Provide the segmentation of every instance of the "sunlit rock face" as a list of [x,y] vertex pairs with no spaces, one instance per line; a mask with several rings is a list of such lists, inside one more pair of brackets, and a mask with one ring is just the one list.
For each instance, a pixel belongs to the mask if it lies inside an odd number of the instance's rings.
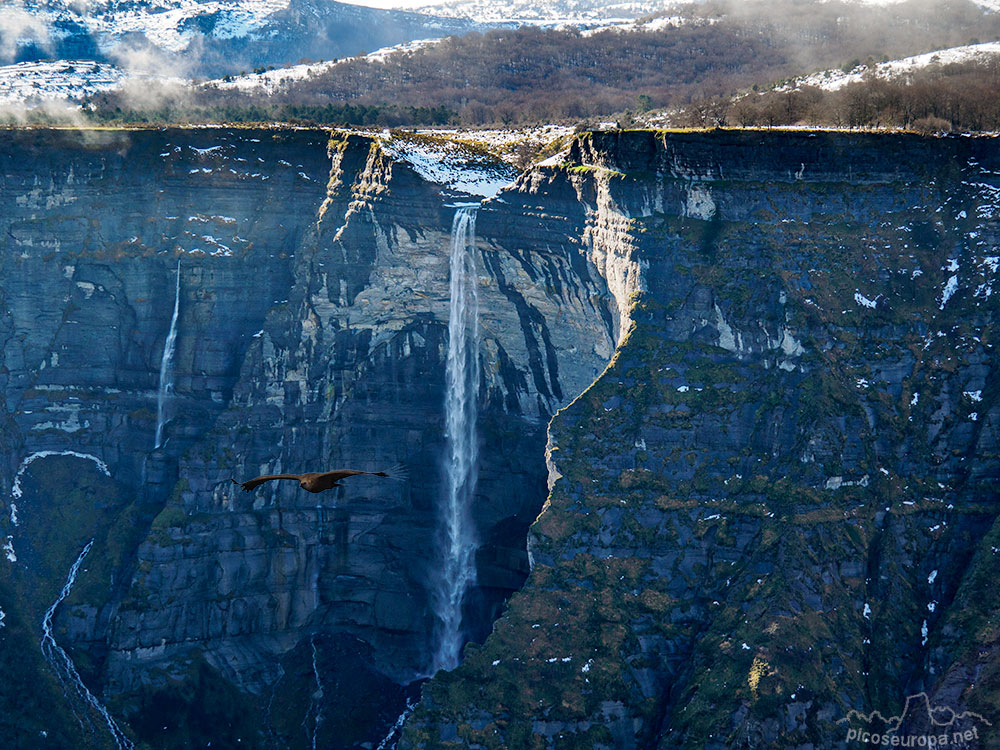
[[[380,739],[403,705],[406,685],[427,672],[435,646],[427,592],[443,481],[445,357],[447,352],[449,235],[455,204],[473,196],[432,182],[370,138],[297,130],[191,129],[125,132],[13,131],[3,147],[2,235],[3,461],[5,542],[13,550],[0,573],[0,606],[14,625],[0,632],[0,647],[25,652],[21,676],[42,673],[34,632],[85,543],[95,540],[72,591],[55,615],[55,637],[76,662],[83,679],[134,739],[165,747],[221,740],[276,747],[343,746]],[[465,636],[480,640],[527,572],[526,533],[545,497],[544,441],[546,421],[603,370],[614,346],[616,308],[600,274],[590,269],[575,243],[555,247],[510,245],[484,235],[476,245],[480,307],[479,478],[472,512],[479,542],[476,585],[465,600]],[[52,679],[30,688],[49,703],[12,727],[25,747],[43,731],[79,742],[112,743],[96,715]],[[406,482],[357,476],[329,494],[308,495],[293,482],[268,484],[248,496],[230,481],[265,473],[298,472],[345,466],[375,471],[397,463],[410,471]],[[169,385],[160,382],[170,330]]]
[[[994,718],[997,704],[996,583],[1000,416],[996,401],[997,147],[994,139],[819,133],[600,133],[578,137],[562,165],[536,167],[500,198],[518,218],[504,225],[555,248],[563,226],[607,280],[623,328],[612,366],[550,424],[547,451],[551,496],[530,534],[531,574],[483,646],[470,648],[457,672],[428,682],[400,746],[615,747],[804,748],[845,746],[848,729],[877,709],[883,717],[901,716],[907,697],[927,692],[929,705]],[[928,732],[928,719],[913,715],[898,730],[902,738]],[[584,208],[579,225],[559,224],[565,213],[551,208],[576,202]]]

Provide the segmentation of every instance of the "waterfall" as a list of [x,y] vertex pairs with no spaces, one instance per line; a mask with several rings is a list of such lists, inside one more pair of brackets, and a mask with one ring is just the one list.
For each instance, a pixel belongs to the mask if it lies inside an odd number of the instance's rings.
[[43,636],[40,645],[44,656],[55,671],[61,682],[72,684],[80,697],[103,717],[119,750],[133,750],[134,745],[122,731],[106,709],[84,684],[68,654],[55,641],[52,630],[52,619],[56,609],[69,594],[75,582],[80,566],[93,544],[92,539],[83,549],[71,567],[65,583],[58,597],[46,611],[42,623]]
[[161,358],[157,404],[157,415],[156,432],[154,448],[160,448],[162,445],[165,420],[165,407],[168,393],[173,392],[173,360],[176,344],[180,294],[180,259],[178,259],[176,270],[175,295],[174,305],[168,333]]
[[431,671],[456,668],[463,644],[462,623],[462,604],[465,593],[475,580],[475,552],[478,544],[470,512],[477,478],[477,433],[476,429],[479,364],[478,300],[474,251],[476,210],[479,204],[459,206],[453,221],[450,260],[449,338],[446,371],[445,415],[446,419],[445,496],[441,505],[439,547],[441,556],[439,572],[431,597],[437,624],[436,642]]

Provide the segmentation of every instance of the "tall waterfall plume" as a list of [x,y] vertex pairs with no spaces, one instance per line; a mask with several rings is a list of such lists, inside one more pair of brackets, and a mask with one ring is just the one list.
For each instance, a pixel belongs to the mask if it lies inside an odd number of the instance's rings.
[[445,493],[440,512],[439,550],[442,558],[432,598],[437,624],[437,636],[431,672],[454,668],[458,665],[463,644],[462,607],[464,596],[475,580],[475,554],[478,544],[471,515],[471,508],[477,480],[478,439],[476,426],[479,377],[479,352],[478,299],[474,250],[477,204],[459,206],[453,222],[450,268],[449,339],[446,370],[446,454],[444,467]]
[[75,690],[79,697],[102,716],[119,750],[134,750],[134,745],[122,731],[103,704],[95,697],[82,680],[71,659],[64,649],[60,647],[54,638],[52,620],[56,609],[69,594],[74,584],[82,562],[90,550],[94,540],[90,540],[84,547],[71,567],[64,585],[57,598],[44,614],[42,624],[43,635],[40,646],[43,654],[65,687],[68,683]]
[[181,267],[179,258],[176,269],[175,297],[173,310],[168,333],[161,358],[157,406],[157,418],[154,449],[162,447],[166,404],[168,395],[173,392],[173,360],[176,346],[177,330],[177,323],[179,314]]

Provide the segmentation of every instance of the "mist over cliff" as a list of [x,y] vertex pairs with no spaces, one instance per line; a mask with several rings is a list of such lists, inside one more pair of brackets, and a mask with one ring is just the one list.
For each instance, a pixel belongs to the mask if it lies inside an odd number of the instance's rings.
[[[314,130],[196,128],[137,131],[10,130],[0,149],[4,180],[0,196],[0,436],[0,660],[0,725],[11,747],[376,747],[410,703],[399,747],[808,747],[838,747],[849,710],[899,713],[907,696],[926,691],[936,704],[990,716],[997,697],[995,565],[998,463],[997,356],[993,345],[998,150],[993,139],[797,132],[597,133],[579,135],[567,152],[529,170],[478,209],[472,246],[478,302],[478,478],[469,509],[477,541],[475,580],[462,605],[463,665],[425,681],[434,662],[436,622],[432,597],[444,480],[451,229],[457,206],[479,200],[406,160],[407,143]],[[404,483],[359,476],[332,492],[313,496],[286,481],[244,495],[229,479],[348,466],[374,472],[400,462],[410,469]],[[39,641],[47,631],[78,675]]]

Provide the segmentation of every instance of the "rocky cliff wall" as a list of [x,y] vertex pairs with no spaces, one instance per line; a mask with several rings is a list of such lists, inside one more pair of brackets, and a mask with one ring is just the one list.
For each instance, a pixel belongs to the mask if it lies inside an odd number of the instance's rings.
[[[988,715],[996,700],[995,520],[998,476],[994,281],[997,149],[992,139],[805,133],[635,133],[580,136],[561,164],[535,167],[479,210],[476,255],[481,313],[480,480],[473,512],[480,538],[477,585],[466,601],[466,629],[474,641],[461,668],[429,681],[400,746],[573,747],[833,747],[845,745],[849,710],[900,713],[905,698],[925,690],[934,704]],[[440,497],[450,224],[460,193],[428,181],[374,138],[307,131],[195,129],[126,132],[11,131],[2,151],[0,287],[2,497],[0,579],[0,726],[12,747],[115,747],[105,722],[41,659],[41,623],[86,542],[95,541],[53,623],[85,683],[132,739],[158,749],[216,743],[271,748],[377,744],[428,665],[433,627],[427,590]],[[245,496],[229,478],[334,465],[376,469],[398,461],[411,469],[406,483],[359,477],[337,492],[308,497],[292,484],[271,484]],[[154,450],[162,355],[171,325],[178,257],[180,293],[163,447]]]
[[[532,573],[482,647],[470,646],[460,669],[429,681],[399,747],[844,748],[859,712],[899,716],[907,697],[927,693],[929,704],[997,719],[996,569],[1000,418],[995,334],[1000,151],[994,138],[919,138],[911,135],[718,132],[683,134],[631,133],[582,135],[560,165],[537,167],[493,203],[513,228],[534,208],[578,199],[586,211],[582,225],[545,221],[544,245],[606,240],[588,251],[591,260],[615,259],[606,275],[626,327],[612,363],[594,384],[554,417],[549,428],[550,496],[531,532]],[[904,718],[901,737],[935,732],[915,710]],[[969,747],[995,747],[999,741],[983,721]]]

